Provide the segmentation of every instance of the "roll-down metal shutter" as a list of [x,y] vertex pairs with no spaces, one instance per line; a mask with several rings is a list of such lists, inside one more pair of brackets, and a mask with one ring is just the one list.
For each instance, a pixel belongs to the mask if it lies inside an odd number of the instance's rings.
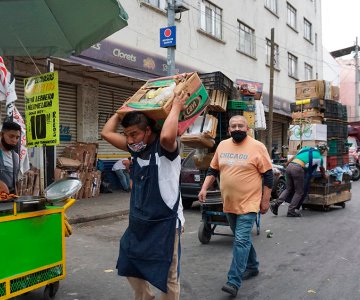
[[[61,139],[60,144],[56,148],[57,155],[61,154],[63,150],[67,145],[75,143],[77,140],[77,87],[78,86],[59,82],[59,100],[60,122],[60,129]],[[25,112],[24,89],[24,77],[16,76],[16,91],[18,99],[15,103],[17,108],[25,119]]]
[[[57,155],[61,154],[63,150],[66,146],[77,142],[77,87],[78,86],[59,82],[59,99],[60,121],[60,130],[61,140],[59,145],[56,150]],[[65,139],[70,139],[66,142]]]
[[[272,144],[278,146],[279,151],[281,151],[281,146],[284,146],[284,142],[285,144],[287,137],[283,135],[286,131],[286,128],[288,128],[290,120],[291,120],[289,117],[277,114],[274,114],[273,121],[272,140]],[[259,131],[259,136],[260,141],[267,145],[268,138],[269,134],[269,120],[268,113],[265,114],[266,119],[267,129],[264,131]]]
[[273,132],[272,141],[273,145],[277,145],[278,149],[280,149],[282,145],[282,141],[283,123],[277,122],[273,122]]
[[[98,141],[99,145],[98,152],[98,157],[101,158],[115,159],[124,156],[128,155],[128,153],[120,150],[110,144],[101,138],[100,134],[102,129],[106,122],[126,100],[134,94],[136,90],[120,88],[119,87],[107,85],[100,83],[99,87],[98,116],[98,125],[99,131]],[[121,126],[119,125],[118,131],[121,132],[122,130]]]

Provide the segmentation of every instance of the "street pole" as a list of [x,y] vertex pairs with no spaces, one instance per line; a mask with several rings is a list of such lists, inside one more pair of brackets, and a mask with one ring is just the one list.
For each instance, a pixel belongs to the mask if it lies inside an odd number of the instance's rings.
[[[171,46],[173,47],[167,47],[167,74],[168,76],[175,75],[175,46]],[[174,26],[175,24],[175,0],[169,0],[167,1],[168,5],[167,12],[168,22],[168,26]]]
[[359,121],[359,83],[358,58],[358,39],[356,36],[355,54],[355,121]]
[[268,133],[269,131],[268,138],[268,144],[267,146],[269,154],[271,154],[272,148],[272,144],[273,138],[272,140],[273,126],[273,95],[274,75],[274,52],[275,48],[274,37],[274,28],[271,28],[271,41],[270,62],[270,78],[269,99],[269,110],[268,115],[269,113],[269,124]]

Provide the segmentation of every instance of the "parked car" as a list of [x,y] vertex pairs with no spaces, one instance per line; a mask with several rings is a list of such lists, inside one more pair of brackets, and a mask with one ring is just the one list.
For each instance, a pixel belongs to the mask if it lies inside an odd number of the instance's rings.
[[[206,170],[199,170],[196,166],[193,157],[196,151],[197,150],[192,150],[182,162],[180,184],[181,192],[183,207],[187,209],[191,208],[193,202],[197,200],[198,196],[206,175]],[[214,183],[213,190],[218,189],[217,184],[218,183]]]
[[[181,189],[182,201],[184,209],[190,209],[194,201],[197,201],[200,190],[206,175],[206,170],[199,170],[196,166],[193,157],[196,151],[192,150],[182,162],[181,175],[180,187]],[[285,168],[282,166],[273,164],[274,180],[274,185],[271,197],[276,200],[280,195],[282,191],[286,188],[285,173]],[[219,190],[218,182],[216,181],[213,186],[210,190]]]
[[286,189],[286,185],[285,168],[283,165],[275,164],[273,162],[273,169],[274,179],[272,192],[271,197],[273,199],[278,199],[282,192]]

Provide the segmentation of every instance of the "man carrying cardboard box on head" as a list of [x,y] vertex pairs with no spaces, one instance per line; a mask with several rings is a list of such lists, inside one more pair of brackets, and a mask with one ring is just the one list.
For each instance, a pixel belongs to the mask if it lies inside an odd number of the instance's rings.
[[127,113],[120,123],[124,128],[124,134],[117,133],[117,128],[120,121],[118,114],[114,114],[106,123],[101,134],[104,139],[119,149],[130,152],[133,159],[133,163],[130,176],[133,182],[130,200],[129,226],[120,240],[120,251],[117,264],[118,274],[127,277],[135,293],[135,299],[155,299],[154,295],[150,288],[149,283],[162,291],[161,299],[175,300],[180,298],[179,268],[180,248],[179,238],[184,221],[183,212],[180,194],[179,179],[181,167],[181,161],[177,139],[179,114],[183,109],[188,96],[184,91],[174,93],[172,106],[160,133],[154,130],[154,121],[148,118],[144,113],[137,111]]

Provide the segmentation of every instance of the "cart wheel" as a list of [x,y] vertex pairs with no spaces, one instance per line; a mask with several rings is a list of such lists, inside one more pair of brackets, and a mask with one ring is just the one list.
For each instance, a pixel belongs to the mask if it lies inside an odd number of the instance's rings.
[[344,202],[339,205],[344,209],[346,207],[346,203]]
[[330,211],[330,207],[329,206],[325,206],[324,205],[323,210],[327,212]]
[[198,230],[198,237],[199,241],[203,244],[208,244],[211,238],[211,230],[210,226],[206,224],[206,226],[204,222],[201,222],[201,223]]
[[59,288],[59,281],[46,285],[44,292],[44,300],[48,300],[55,299],[55,296]]

